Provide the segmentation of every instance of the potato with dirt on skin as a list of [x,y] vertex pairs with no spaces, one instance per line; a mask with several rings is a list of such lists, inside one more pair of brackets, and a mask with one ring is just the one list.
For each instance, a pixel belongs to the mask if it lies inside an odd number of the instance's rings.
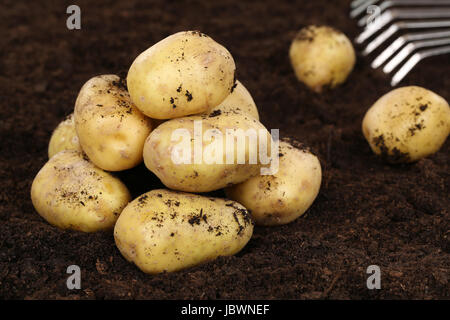
[[230,111],[241,112],[250,115],[259,121],[259,115],[257,107],[251,95],[244,85],[238,80],[236,82],[236,86],[232,89],[232,93],[221,103],[217,106],[210,109],[208,113],[214,112],[216,110],[220,110],[225,112]]
[[230,93],[235,81],[235,64],[233,58],[228,50],[208,36],[198,31],[184,31],[172,35],[162,40],[140,54],[133,62],[128,72],[127,81],[128,87],[132,100],[141,111],[152,119],[171,119],[205,112],[221,103]]
[[127,205],[131,198],[127,188],[122,182],[108,173],[98,168],[86,159],[83,154],[75,150],[66,150],[60,152],[52,157],[37,174],[32,184],[31,191],[31,199],[36,210],[48,223],[63,229],[70,229],[88,232],[112,229],[123,208]]
[[131,101],[124,82],[117,75],[101,75],[92,78],[83,85],[76,100],[74,114],[76,131],[82,148],[92,162],[101,169],[112,171],[119,171],[133,168],[142,162],[143,145],[152,128],[151,120],[141,113]]
[[381,97],[367,112],[363,120],[362,129],[364,135],[374,153],[380,156],[387,161],[393,163],[413,162],[437,152],[445,142],[450,132],[450,107],[445,99],[431,91],[417,86],[408,86],[393,90]]
[[298,79],[314,91],[320,93],[325,85],[333,88],[345,81],[355,65],[356,58],[353,46],[350,40],[341,32],[333,28],[326,26],[317,26],[311,25],[300,30],[297,34],[291,45],[289,53],[292,66]]
[[225,190],[228,197],[244,205],[250,212],[257,225],[268,226],[273,226],[286,224],[296,219],[300,216],[311,206],[319,192],[322,175],[320,161],[309,150],[294,142],[284,140],[280,141],[279,167],[277,172],[272,175],[260,175],[253,177],[242,183],[230,187]]
[[[169,120],[160,125],[150,134],[145,143],[144,150],[144,162],[147,168],[157,176],[166,187],[175,190],[190,192],[207,192],[217,190],[232,184],[240,183],[255,175],[259,174],[262,164],[266,164],[270,161],[271,135],[259,121],[248,115],[231,112],[223,112],[219,111],[206,115],[199,115]],[[263,160],[259,155],[260,148],[267,158]],[[240,135],[240,133],[250,133],[249,136]],[[235,148],[229,147],[234,140]],[[196,149],[199,151],[196,158]],[[229,133],[227,139],[227,129]],[[227,145],[227,140],[231,142]]]
[[122,255],[129,261],[134,263],[144,272],[153,274],[180,270],[213,260],[218,257],[234,255],[242,249],[251,238],[253,231],[253,223],[247,210],[241,205],[234,201],[160,189],[146,193],[129,203],[120,216],[115,226],[114,233],[115,242]]
[[53,132],[49,143],[48,150],[48,154],[49,158],[61,151],[66,150],[73,150],[82,151],[77,134],[75,128],[74,118],[72,113],[63,121],[59,123],[55,130]]

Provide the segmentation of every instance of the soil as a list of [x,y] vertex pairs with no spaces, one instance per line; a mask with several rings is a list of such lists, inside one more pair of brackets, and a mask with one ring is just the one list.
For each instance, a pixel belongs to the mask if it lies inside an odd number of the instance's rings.
[[[363,137],[360,127],[364,113],[380,96],[390,90],[389,77],[370,68],[370,58],[360,57],[346,84],[316,95],[297,81],[289,63],[288,48],[298,29],[309,24],[328,24],[354,38],[360,30],[348,17],[349,1],[298,1],[294,4],[286,0],[249,2],[243,1],[76,1],[81,8],[82,30],[67,30],[66,23],[68,1],[27,1],[3,0],[0,15],[0,131],[1,135],[0,170],[0,298],[7,299],[313,299],[319,298],[340,299],[437,299],[450,297],[449,186],[449,142],[436,154],[411,165],[388,165],[375,157]],[[73,108],[77,94],[83,83],[94,75],[125,72],[139,53],[171,33],[189,29],[203,31],[231,50],[238,68],[238,78],[251,92],[259,108],[262,122],[269,128],[280,128],[281,135],[294,137],[312,148],[319,155],[323,168],[323,184],[318,198],[304,216],[285,226],[268,228],[257,227],[249,244],[236,256],[226,257],[180,272],[151,276],[143,273],[123,258],[115,246],[112,233],[87,234],[60,230],[47,224],[35,211],[30,200],[30,186],[35,175],[47,160],[47,145],[53,129]],[[401,85],[423,85],[450,100],[449,60],[447,56],[428,58],[417,66]],[[142,166],[120,174],[135,196],[161,185],[152,174]],[[66,289],[67,267],[73,264],[79,265],[82,273],[81,290]],[[368,265],[378,265],[381,269],[381,290],[367,290]]]

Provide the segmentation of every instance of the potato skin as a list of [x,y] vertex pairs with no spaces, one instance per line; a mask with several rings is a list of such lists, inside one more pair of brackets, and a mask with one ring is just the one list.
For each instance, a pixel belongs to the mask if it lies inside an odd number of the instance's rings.
[[133,201],[124,209],[115,226],[114,233],[115,242],[122,255],[129,261],[134,263],[144,272],[154,274],[166,271],[170,272],[180,270],[212,260],[220,256],[227,256],[237,254],[247,243],[253,234],[253,223],[247,210],[241,205],[233,201],[190,194],[161,189],[151,191],[142,195]]
[[64,150],[53,156],[43,167],[36,176],[31,186],[31,198],[36,211],[51,224],[62,229],[69,229],[90,232],[112,229],[120,213],[130,200],[130,195],[126,187],[121,181],[93,165],[92,163],[83,158],[83,154],[75,150]]
[[250,115],[259,121],[259,115],[257,107],[251,95],[244,85],[238,80],[236,80],[236,86],[232,89],[232,93],[221,103],[217,106],[210,109],[208,113],[214,112],[216,110],[220,110],[224,112],[233,111],[238,112],[242,112]]
[[322,175],[320,163],[317,157],[304,148],[298,148],[294,146],[299,144],[286,141],[280,141],[280,149],[279,168],[278,172],[273,175],[257,176],[253,177],[242,183],[230,187],[225,190],[228,197],[244,205],[250,212],[257,225],[268,226],[273,226],[286,224],[296,219],[300,216],[311,206],[319,192],[320,188]]
[[311,25],[300,30],[291,45],[289,53],[292,66],[298,79],[314,91],[320,93],[325,85],[332,88],[344,82],[353,69],[356,59],[354,49],[350,40],[341,32],[333,28],[326,26],[317,26]]
[[[191,136],[194,137],[194,131],[195,121],[202,121],[203,134],[208,130],[220,131],[225,138],[226,129],[241,129],[245,131],[249,129],[263,130],[267,137],[269,151],[271,146],[271,135],[260,122],[250,116],[232,112],[219,112],[207,115],[193,116],[169,120],[158,126],[148,137],[144,146],[144,162],[147,168],[157,176],[166,187],[174,190],[190,192],[207,192],[220,189],[229,185],[242,182],[260,173],[261,165],[259,161],[255,164],[250,164],[248,160],[249,156],[249,144],[247,139],[245,150],[245,164],[237,164],[235,151],[233,164],[226,164],[226,138],[223,139],[223,159],[222,164],[213,163],[209,164],[204,161],[195,164],[194,157],[194,143],[193,139],[187,141],[191,148],[191,160],[189,164],[181,163],[176,165],[172,158],[172,153],[177,144],[186,145],[180,140],[171,141],[173,132],[181,128],[188,130]],[[204,151],[211,142],[202,141]]]
[[196,31],[184,31],[172,35],[160,41],[139,55],[130,67],[127,78],[128,87],[132,100],[141,111],[152,119],[170,119],[195,114],[203,113],[222,102],[230,93],[235,81],[235,64],[230,52],[207,35]]
[[75,106],[75,128],[83,150],[94,164],[102,169],[110,171],[119,171],[132,168],[142,162],[142,151],[145,140],[152,128],[151,120],[142,114],[133,104],[121,79],[115,75],[100,75],[91,79],[84,84],[77,98]]
[[74,116],[72,112],[66,119],[60,123],[58,125],[53,132],[49,143],[48,150],[48,154],[49,158],[61,151],[66,150],[73,150],[82,151],[77,134],[75,128]]
[[392,163],[398,163],[413,162],[437,152],[444,143],[450,132],[450,108],[447,102],[443,98],[429,90],[414,85],[393,90],[381,97],[365,114],[362,124],[362,130],[365,137],[374,153],[380,156],[386,161]]

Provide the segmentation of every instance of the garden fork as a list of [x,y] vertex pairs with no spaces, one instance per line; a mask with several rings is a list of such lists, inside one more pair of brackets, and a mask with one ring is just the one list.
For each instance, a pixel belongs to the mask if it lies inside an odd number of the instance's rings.
[[[409,72],[422,60],[428,57],[450,53],[450,0],[389,0],[385,1],[375,0],[353,0],[351,4],[350,18],[358,19],[358,26],[364,26],[364,30],[354,41],[360,45],[366,44],[362,52],[365,57],[387,43],[397,34],[397,38],[393,41],[375,57],[371,65],[372,68],[380,68],[384,63],[383,72],[389,74],[395,71],[390,84],[395,86],[404,79]],[[410,32],[415,29],[418,32]]]

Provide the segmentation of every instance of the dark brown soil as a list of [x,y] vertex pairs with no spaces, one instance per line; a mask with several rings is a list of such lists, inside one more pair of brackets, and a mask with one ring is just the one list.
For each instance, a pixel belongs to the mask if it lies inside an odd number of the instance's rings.
[[[320,95],[312,93],[296,80],[288,59],[288,49],[297,29],[308,24],[330,24],[354,38],[359,30],[348,17],[348,1],[299,1],[294,5],[286,0],[249,2],[245,1],[77,1],[82,11],[82,30],[70,32],[66,27],[68,1],[27,1],[3,0],[0,12],[0,148],[0,298],[91,299],[131,298],[162,299],[272,298],[288,299],[321,298],[356,299],[401,298],[433,299],[450,297],[449,186],[449,142],[434,156],[410,165],[386,165],[373,155],[361,132],[360,125],[365,111],[377,98],[390,90],[389,79],[380,72],[370,70],[368,59],[359,57],[355,70],[343,86]],[[288,225],[275,228],[256,228],[254,236],[245,249],[234,257],[227,257],[181,272],[153,276],[144,274],[122,257],[116,248],[111,233],[86,234],[60,230],[47,224],[33,209],[29,193],[33,177],[47,160],[47,146],[52,130],[73,108],[78,91],[84,82],[96,74],[125,72],[137,54],[171,33],[188,29],[201,30],[228,48],[236,60],[239,78],[251,92],[260,110],[262,122],[269,128],[281,128],[281,135],[291,135],[310,146],[320,155],[324,173],[320,195],[305,216]],[[423,86],[450,100],[449,58],[443,56],[430,58],[418,66],[403,83]],[[137,177],[130,171],[121,174],[136,195],[159,184],[142,166]],[[82,289],[70,291],[66,287],[66,267],[72,264],[80,265],[82,272]],[[381,266],[381,290],[368,290],[366,286],[366,268],[373,264]]]

